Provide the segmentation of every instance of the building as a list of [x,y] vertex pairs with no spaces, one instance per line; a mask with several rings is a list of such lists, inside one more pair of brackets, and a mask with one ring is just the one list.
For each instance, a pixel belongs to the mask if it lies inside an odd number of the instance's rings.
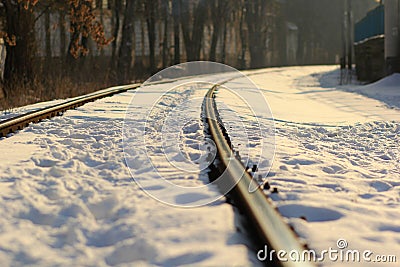
[[386,73],[390,74],[394,72],[400,72],[400,30],[399,32],[400,24],[400,0],[386,0],[384,6],[385,4],[385,49]]
[[400,38],[399,34],[400,22],[400,0],[387,0],[381,1],[380,5],[368,12],[366,16],[356,23],[354,37],[355,35],[355,46],[356,69],[358,80],[371,82],[396,72],[400,72]]

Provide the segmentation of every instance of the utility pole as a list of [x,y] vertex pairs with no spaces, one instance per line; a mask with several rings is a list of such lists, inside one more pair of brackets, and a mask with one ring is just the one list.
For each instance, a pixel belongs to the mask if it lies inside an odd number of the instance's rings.
[[348,26],[347,19],[347,11],[346,13],[347,7],[347,2],[343,0],[343,15],[341,25],[342,31],[341,29],[342,41],[342,55],[340,59],[340,85],[344,84],[347,79],[346,78],[347,55],[347,30]]
[[342,36],[342,49],[341,68],[344,69],[345,69],[347,64],[347,59],[346,61],[347,53],[347,41],[346,36],[347,28],[346,11],[346,5],[345,3],[344,9],[342,23],[341,22],[342,30],[341,32]]
[[347,51],[346,53],[347,48],[346,41],[346,23],[345,16],[343,16],[343,21],[342,19],[341,25],[342,31],[341,29],[342,37],[342,54],[340,58],[340,85],[344,84],[345,76],[346,63],[346,59]]
[[347,22],[348,28],[347,26],[348,34],[347,38],[348,42],[348,60],[347,62],[349,71],[350,70],[352,70],[352,67],[353,43],[352,33],[353,29],[353,23],[352,4],[352,0],[346,0],[347,4]]

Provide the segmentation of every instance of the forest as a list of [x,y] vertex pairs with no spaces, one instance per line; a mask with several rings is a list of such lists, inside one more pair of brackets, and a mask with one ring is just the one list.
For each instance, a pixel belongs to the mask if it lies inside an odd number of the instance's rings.
[[342,52],[343,26],[348,1],[352,4],[352,23],[360,19],[370,9],[378,4],[375,0],[183,0],[33,0],[0,0],[0,45],[5,52],[0,54],[0,66],[3,70],[0,79],[0,110],[51,99],[71,97],[114,85],[142,81],[159,70],[178,63],[197,60],[206,60],[224,63],[240,69],[259,68],[275,66],[321,64],[338,64]]

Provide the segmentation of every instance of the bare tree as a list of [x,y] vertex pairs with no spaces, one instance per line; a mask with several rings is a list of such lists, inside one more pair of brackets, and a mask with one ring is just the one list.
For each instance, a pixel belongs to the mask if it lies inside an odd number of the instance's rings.
[[6,28],[5,32],[6,38],[6,50],[7,54],[6,58],[4,74],[4,82],[11,82],[15,80],[21,80],[29,83],[34,77],[34,73],[33,62],[36,49],[35,44],[35,34],[33,29],[34,23],[34,14],[30,11],[31,6],[30,2],[22,3],[18,1],[8,0],[1,0],[5,8],[6,16]]
[[207,4],[205,0],[199,0],[197,4],[191,10],[189,5],[190,1],[183,1],[181,0],[180,4],[181,10],[181,18],[182,22],[181,25],[185,46],[187,58],[187,61],[200,60],[200,53],[203,42],[204,32],[204,28],[206,20],[207,12],[206,14]]
[[163,30],[162,52],[162,62],[163,68],[166,68],[169,64],[169,37],[169,27],[170,7],[171,2],[172,1],[168,0],[166,1],[162,1],[163,21],[164,21]]
[[122,1],[118,0],[109,0],[110,8],[112,11],[112,18],[111,16],[112,24],[112,29],[114,40],[112,43],[112,49],[111,64],[111,68],[115,68],[115,62],[117,62],[117,52],[118,44],[120,29],[121,16],[124,11],[123,8]]
[[269,26],[271,26],[271,17],[274,12],[275,3],[271,0],[245,0],[245,18],[247,23],[248,33],[248,41],[250,56],[250,68],[256,68],[265,67],[267,62],[266,63],[267,55],[267,38],[268,34]]
[[155,52],[156,32],[155,28],[156,22],[156,15],[158,12],[157,7],[158,5],[157,0],[145,0],[144,3],[145,14],[146,18],[147,28],[147,32],[149,44],[149,60],[150,64],[149,69],[151,74],[153,74],[154,73],[156,69]]
[[66,34],[66,25],[65,12],[67,8],[65,6],[61,6],[58,11],[59,20],[58,23],[60,29],[59,31],[60,37],[59,35],[60,41],[60,56],[62,62],[64,57],[65,56],[66,50],[67,37]]
[[209,56],[209,61],[216,61],[216,50],[218,42],[221,36],[221,30],[223,33],[223,40],[226,35],[226,26],[228,17],[232,3],[228,0],[209,0],[209,5],[211,16],[212,26],[213,30],[212,34],[211,41]]
[[179,64],[180,62],[180,27],[181,17],[180,19],[181,9],[180,0],[172,0],[172,11],[174,27],[174,64]]
[[122,29],[121,45],[120,45],[117,69],[118,71],[118,78],[119,82],[124,82],[128,81],[132,63],[132,57],[133,41],[134,29],[135,7],[135,0],[126,0],[124,19]]

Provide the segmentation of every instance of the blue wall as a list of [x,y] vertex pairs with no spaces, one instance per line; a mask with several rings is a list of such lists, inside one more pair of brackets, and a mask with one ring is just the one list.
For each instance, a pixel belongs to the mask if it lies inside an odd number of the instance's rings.
[[384,7],[385,6],[381,5],[376,8],[372,10],[368,13],[366,17],[365,17],[355,25],[355,42],[359,42],[365,39],[384,34],[384,20],[385,22],[384,13]]

